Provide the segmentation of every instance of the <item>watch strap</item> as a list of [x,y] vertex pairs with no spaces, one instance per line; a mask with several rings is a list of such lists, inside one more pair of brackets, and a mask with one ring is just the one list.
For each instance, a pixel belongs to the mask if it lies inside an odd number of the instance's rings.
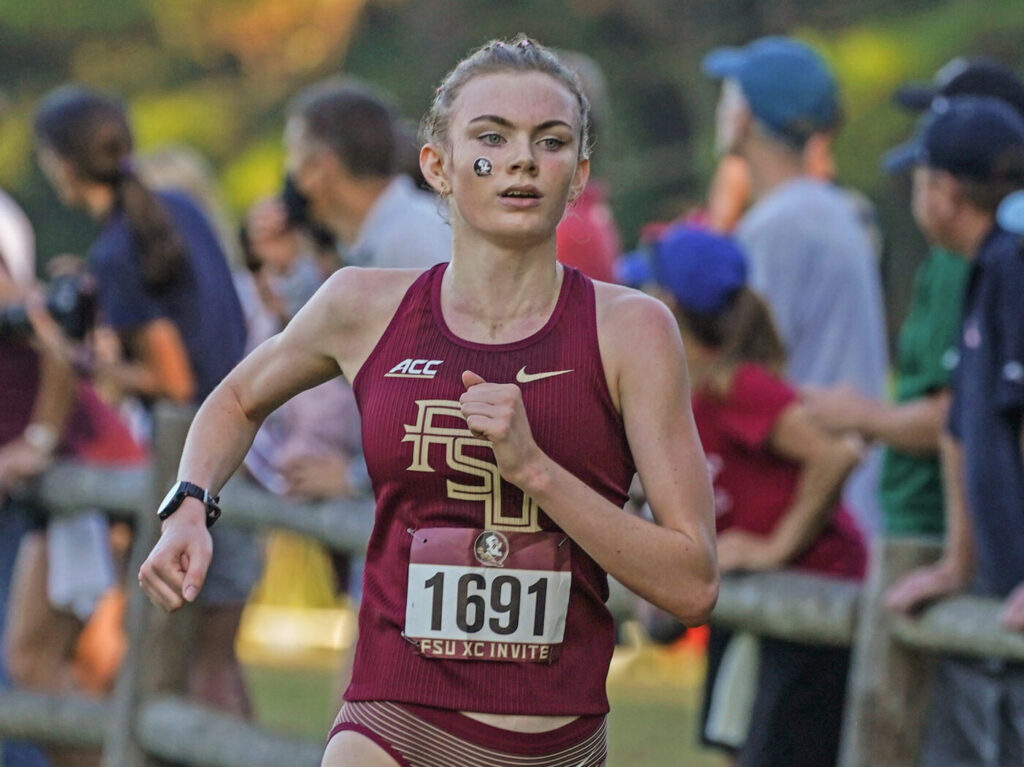
[[221,512],[219,505],[219,496],[212,495],[204,488],[196,484],[186,481],[179,481],[175,487],[181,498],[172,508],[161,509],[158,515],[162,519],[166,519],[179,508],[185,497],[191,497],[203,502],[206,510],[206,525],[208,529],[219,519]]

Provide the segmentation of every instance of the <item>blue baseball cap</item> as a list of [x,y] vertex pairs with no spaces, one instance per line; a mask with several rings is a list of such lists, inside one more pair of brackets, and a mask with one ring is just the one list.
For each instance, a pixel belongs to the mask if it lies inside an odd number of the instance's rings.
[[715,79],[732,79],[737,81],[753,115],[779,137],[793,142],[802,143],[814,133],[837,125],[841,115],[838,87],[830,68],[819,54],[803,43],[785,37],[767,37],[756,40],[741,48],[717,48],[703,59],[703,71]]
[[731,238],[708,231],[687,226],[672,226],[658,239],[645,248],[625,254],[616,265],[618,279],[623,284],[638,288],[651,284],[656,284],[667,290],[681,307],[702,314],[713,314],[723,310],[738,290],[747,283],[747,263],[745,255]]
[[946,171],[956,176],[984,182],[1024,180],[1024,118],[1007,103],[994,97],[961,96],[950,99],[937,99],[921,120],[913,139],[888,151],[883,160],[883,166],[890,173],[900,172],[918,164]]

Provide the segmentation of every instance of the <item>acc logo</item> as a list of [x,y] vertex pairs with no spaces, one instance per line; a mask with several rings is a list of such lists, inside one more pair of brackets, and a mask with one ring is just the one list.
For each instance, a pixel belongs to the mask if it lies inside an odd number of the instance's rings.
[[443,364],[443,360],[410,359],[403,361],[394,366],[384,377],[392,377],[431,379],[435,377],[438,367]]
[[474,544],[474,554],[480,563],[487,566],[501,567],[509,552],[509,544],[507,539],[501,532],[490,530],[482,532],[478,535]]

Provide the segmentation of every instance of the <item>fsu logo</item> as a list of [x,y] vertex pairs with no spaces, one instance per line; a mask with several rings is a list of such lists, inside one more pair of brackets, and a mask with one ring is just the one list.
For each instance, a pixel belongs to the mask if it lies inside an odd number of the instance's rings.
[[474,544],[474,553],[477,560],[485,566],[502,567],[509,552],[509,544],[507,538],[499,531],[489,530],[478,534]]
[[[525,532],[539,532],[539,505],[526,493],[519,508],[502,508],[502,478],[494,460],[491,442],[477,437],[468,429],[458,400],[416,400],[417,411],[414,423],[404,425],[405,436],[401,440],[412,444],[412,460],[406,471],[432,473],[431,458],[437,463],[442,457],[447,467],[452,473],[446,481],[447,496],[452,499],[482,503],[483,509],[483,522],[479,526],[489,531],[498,530]],[[484,448],[488,458],[482,457],[480,448]],[[459,481],[464,475],[469,481]]]

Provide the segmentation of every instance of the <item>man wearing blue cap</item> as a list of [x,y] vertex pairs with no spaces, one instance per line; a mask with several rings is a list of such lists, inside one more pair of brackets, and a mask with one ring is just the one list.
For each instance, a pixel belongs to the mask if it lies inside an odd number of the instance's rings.
[[[755,203],[739,224],[735,234],[750,258],[750,283],[770,304],[789,356],[787,376],[801,386],[850,385],[864,397],[881,398],[888,366],[880,279],[872,241],[849,196],[835,185],[805,176],[802,152],[810,137],[837,129],[841,116],[837,84],[823,59],[807,46],[788,38],[768,37],[739,48],[713,50],[704,61],[705,72],[723,82],[717,117],[718,150],[740,154],[749,165]],[[869,537],[878,529],[877,491],[878,455],[874,450],[847,483],[846,500]]]
[[[1024,184],[1024,118],[1005,102],[979,96],[935,101],[913,140],[889,153],[889,168],[914,167],[913,208],[915,219],[928,239],[968,260],[970,268],[947,433],[942,437],[941,450],[946,483],[947,535],[944,555],[936,565],[914,571],[891,589],[887,601],[890,608],[907,613],[932,600],[965,590],[1006,600],[1001,622],[1008,628],[1024,630],[1024,306],[1024,260],[1017,237],[1003,230],[996,222],[996,209],[1012,190]],[[959,765],[1007,766],[1024,764],[1024,667],[999,661],[946,660],[939,666],[933,710],[923,748],[924,767]]]

